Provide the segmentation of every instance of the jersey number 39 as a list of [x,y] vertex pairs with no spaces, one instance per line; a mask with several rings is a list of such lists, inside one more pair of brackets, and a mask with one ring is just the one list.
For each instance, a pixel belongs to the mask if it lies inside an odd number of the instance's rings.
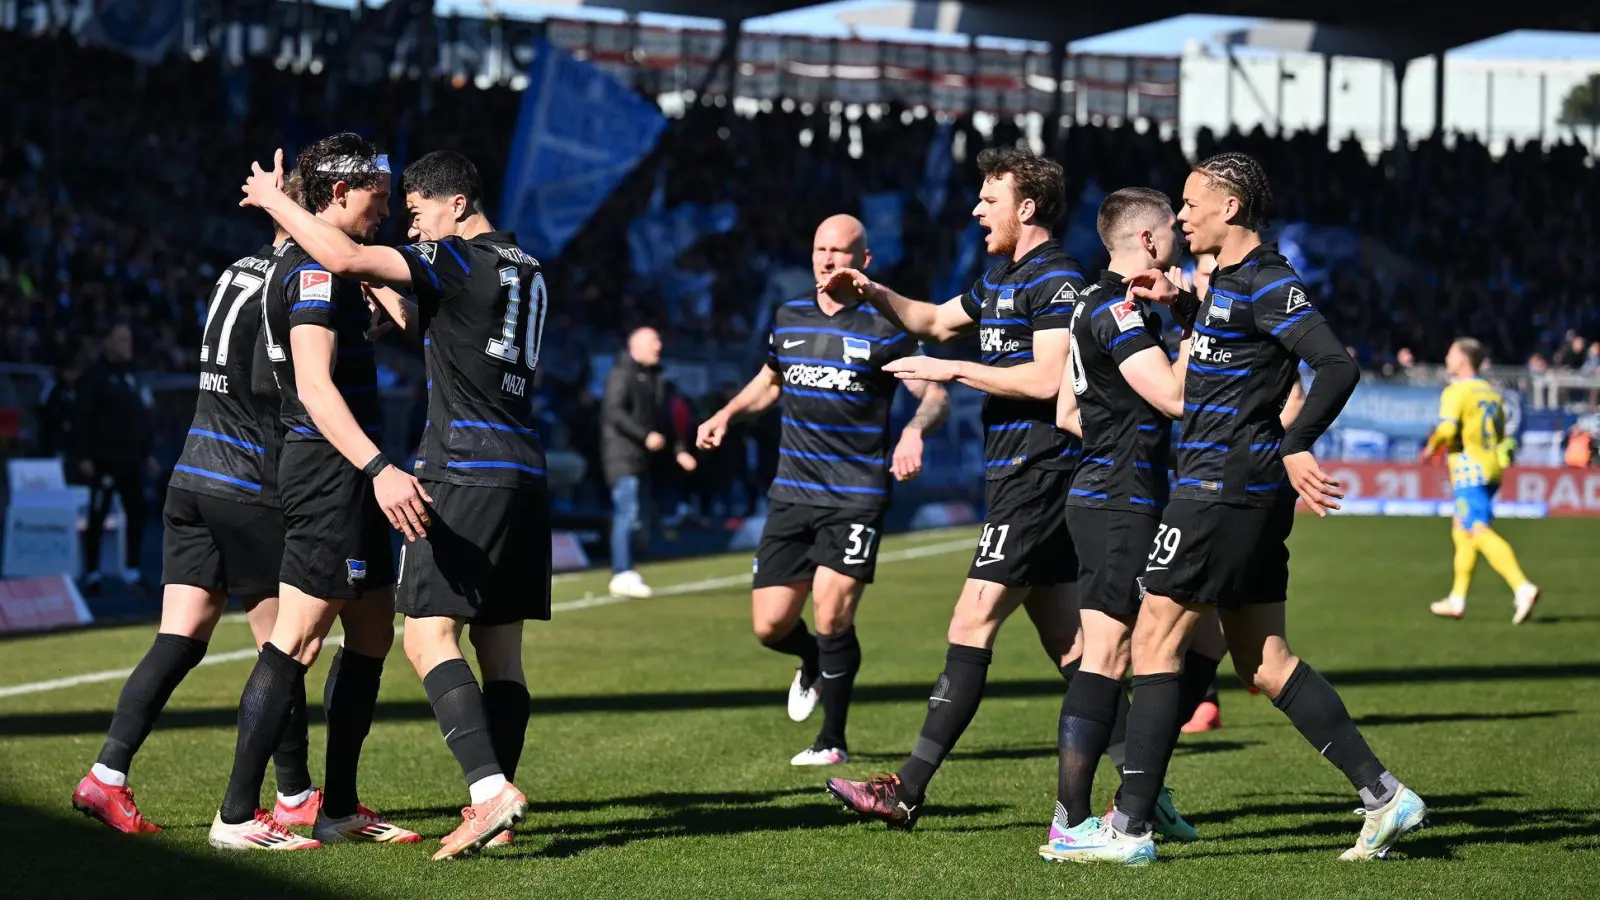
[[507,303],[500,336],[489,340],[486,349],[488,355],[513,365],[521,359],[529,370],[536,369],[548,305],[545,283],[541,272],[536,272],[527,288],[527,319],[523,333],[523,344],[519,347],[517,340],[519,321],[524,311],[522,279],[516,266],[499,269],[500,284],[507,288]]

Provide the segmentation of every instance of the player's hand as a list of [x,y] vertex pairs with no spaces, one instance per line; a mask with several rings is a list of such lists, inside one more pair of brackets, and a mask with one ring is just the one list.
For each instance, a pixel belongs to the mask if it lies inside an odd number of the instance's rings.
[[700,425],[697,430],[696,447],[702,450],[711,450],[720,447],[729,426],[729,421],[727,417],[720,414],[715,414]]
[[1173,266],[1168,268],[1166,274],[1166,278],[1181,290],[1194,292],[1196,282],[1179,266]]
[[426,506],[433,501],[416,478],[391,464],[374,479],[373,484],[377,501],[393,527],[404,535],[408,542],[414,542],[417,538],[426,536],[425,526],[430,522]]
[[1157,303],[1168,307],[1177,300],[1180,292],[1179,286],[1172,281],[1159,269],[1151,268],[1126,276],[1122,283],[1129,285],[1129,295]]
[[370,288],[363,284],[363,290],[367,295],[370,312],[369,327],[366,334],[368,340],[375,342],[386,335],[398,331],[399,327],[388,314],[386,309],[376,302],[372,295]]
[[239,202],[241,207],[264,207],[268,201],[282,195],[282,188],[284,183],[283,168],[283,152],[281,148],[274,153],[273,169],[263,170],[255,160],[251,164],[252,173],[241,188],[246,197]]
[[838,301],[871,300],[877,288],[872,280],[859,271],[851,268],[842,268],[835,270],[816,285],[818,290]]
[[883,371],[892,373],[901,380],[912,380],[945,383],[955,380],[959,373],[959,366],[956,361],[918,355],[905,357],[892,361],[883,367]]
[[902,433],[901,437],[893,453],[890,472],[896,480],[902,482],[908,481],[918,476],[922,470],[923,438],[920,429],[906,428]]
[[696,458],[690,453],[686,451],[681,451],[676,454],[676,462],[683,471],[688,472],[694,472],[698,464]]
[[645,443],[645,448],[650,452],[657,452],[663,449],[666,444],[665,438],[660,432],[651,432],[646,436]]
[[1311,452],[1304,451],[1284,456],[1282,459],[1291,484],[1307,507],[1319,516],[1326,516],[1327,512],[1340,509],[1339,499],[1343,499],[1344,494],[1339,483],[1323,472]]

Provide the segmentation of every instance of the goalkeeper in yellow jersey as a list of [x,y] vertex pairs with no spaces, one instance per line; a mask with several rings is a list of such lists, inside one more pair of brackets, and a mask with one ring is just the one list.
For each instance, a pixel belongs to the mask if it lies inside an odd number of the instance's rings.
[[1446,357],[1446,369],[1452,381],[1442,391],[1439,422],[1421,455],[1426,461],[1447,450],[1456,510],[1453,521],[1454,559],[1454,582],[1449,596],[1430,605],[1435,615],[1456,618],[1464,616],[1466,597],[1480,552],[1514,591],[1514,625],[1527,619],[1539,597],[1539,588],[1525,576],[1510,545],[1492,529],[1493,499],[1516,442],[1506,437],[1503,400],[1494,387],[1476,374],[1486,355],[1483,345],[1473,338],[1460,338],[1451,345]]

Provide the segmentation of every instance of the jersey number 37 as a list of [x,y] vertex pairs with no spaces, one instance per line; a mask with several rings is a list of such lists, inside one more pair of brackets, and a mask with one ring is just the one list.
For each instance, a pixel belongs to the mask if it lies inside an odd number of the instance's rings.
[[[507,267],[499,270],[500,284],[507,288],[507,302],[500,335],[487,341],[486,354],[513,365],[520,360],[531,370],[536,369],[548,305],[547,293],[542,272],[536,272],[527,287],[526,322],[520,323],[524,312],[524,286],[517,267]],[[523,340],[520,346],[517,341],[518,325],[523,324]]]

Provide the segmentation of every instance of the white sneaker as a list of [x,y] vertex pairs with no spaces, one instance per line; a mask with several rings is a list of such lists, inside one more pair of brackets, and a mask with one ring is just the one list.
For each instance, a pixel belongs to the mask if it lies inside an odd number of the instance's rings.
[[644,581],[641,575],[636,571],[630,570],[613,575],[609,585],[609,593],[614,596],[635,599],[650,599],[653,595],[653,591]]
[[260,808],[252,820],[236,825],[226,824],[221,820],[219,811],[213,821],[209,834],[209,844],[215,848],[229,850],[249,850],[286,851],[319,848],[321,841],[300,837],[276,822],[266,810]]
[[1435,602],[1430,605],[1430,612],[1438,616],[1459,619],[1464,616],[1465,608],[1465,598],[1452,596]]
[[1386,858],[1390,849],[1403,835],[1426,824],[1426,806],[1417,794],[1402,785],[1389,802],[1377,810],[1356,809],[1355,813],[1364,817],[1364,823],[1357,843],[1338,858],[1343,861],[1361,861]]
[[358,803],[356,812],[349,816],[340,818],[330,818],[320,811],[313,827],[313,837],[325,844],[341,842],[416,843],[423,839],[420,834],[392,824],[376,813]]
[[1066,833],[1040,848],[1040,855],[1048,861],[1083,863],[1109,863],[1132,867],[1148,865],[1156,860],[1158,855],[1153,839],[1154,831],[1136,837],[1119,832],[1104,819],[1094,820],[1099,825],[1085,830],[1074,829],[1079,833]]
[[812,715],[819,700],[819,692],[815,684],[803,684],[803,667],[797,669],[788,693],[787,708],[789,718],[795,722],[803,722]]
[[1540,589],[1530,581],[1518,588],[1514,595],[1514,605],[1515,611],[1512,621],[1514,625],[1521,624],[1529,617],[1540,596]]
[[822,748],[811,747],[802,751],[791,759],[791,766],[827,766],[843,764],[849,762],[849,755],[847,751],[836,748]]

